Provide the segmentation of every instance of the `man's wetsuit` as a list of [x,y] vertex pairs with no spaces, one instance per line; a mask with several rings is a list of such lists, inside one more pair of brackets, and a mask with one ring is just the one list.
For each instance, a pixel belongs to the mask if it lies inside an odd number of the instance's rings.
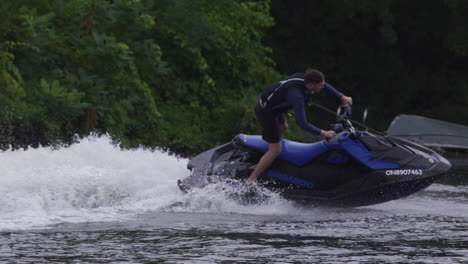
[[[264,88],[257,101],[255,108],[256,117],[262,127],[262,138],[269,143],[276,143],[280,141],[280,135],[278,126],[285,122],[284,115],[289,109],[294,109],[296,121],[301,128],[313,134],[319,135],[322,130],[310,124],[306,119],[305,106],[309,100],[313,92],[309,91],[306,87],[303,79],[305,73],[297,73],[290,76],[286,79],[280,82],[271,84]],[[329,93],[339,98],[344,95],[325,82],[323,89]]]

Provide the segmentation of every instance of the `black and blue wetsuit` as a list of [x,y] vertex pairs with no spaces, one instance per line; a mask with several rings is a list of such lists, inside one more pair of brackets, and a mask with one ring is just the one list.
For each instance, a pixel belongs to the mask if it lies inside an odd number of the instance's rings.
[[[286,79],[280,82],[271,84],[264,88],[257,100],[255,108],[256,117],[262,127],[262,138],[269,143],[276,143],[280,141],[280,136],[278,126],[285,122],[284,115],[289,109],[294,109],[297,124],[303,129],[314,134],[319,135],[321,130],[308,122],[306,118],[305,107],[309,100],[313,92],[309,91],[306,87],[304,81],[304,73],[297,73],[290,76]],[[344,95],[327,83],[326,82],[323,89],[327,92],[339,98]]]

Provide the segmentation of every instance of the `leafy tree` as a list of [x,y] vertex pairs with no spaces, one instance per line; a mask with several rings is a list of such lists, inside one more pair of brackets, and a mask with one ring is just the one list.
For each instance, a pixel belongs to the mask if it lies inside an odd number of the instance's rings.
[[125,147],[144,145],[175,149],[189,153],[200,150],[229,139],[236,133],[255,127],[252,110],[255,95],[262,86],[278,77],[270,57],[271,50],[262,43],[266,28],[272,26],[273,20],[269,14],[269,2],[243,1],[204,1],[182,0],[143,1],[47,0],[35,1],[21,0],[13,3],[1,4],[1,12],[9,15],[0,24],[1,33],[0,67],[2,95],[0,99],[4,106],[2,120],[2,145],[14,144],[18,147],[30,145],[72,143],[75,134],[85,135],[91,131],[108,133]]

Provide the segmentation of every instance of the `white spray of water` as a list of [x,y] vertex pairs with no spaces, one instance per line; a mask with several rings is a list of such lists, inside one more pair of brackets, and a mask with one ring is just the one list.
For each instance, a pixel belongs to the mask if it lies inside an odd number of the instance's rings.
[[131,150],[123,150],[113,145],[108,137],[89,137],[69,147],[55,150],[44,147],[33,149],[14,151],[7,151],[0,153],[0,166],[2,170],[0,177],[0,230],[11,229],[25,229],[35,227],[44,227],[51,224],[68,222],[107,221],[125,220],[141,212],[152,210],[206,212],[264,213],[272,213],[285,208],[290,208],[289,203],[272,194],[269,204],[257,205],[242,205],[231,200],[224,194],[210,188],[184,195],[177,187],[176,180],[186,177],[189,173],[186,168],[187,160],[174,157],[163,152],[143,149]]
[[[311,215],[322,215],[328,213],[322,210],[307,210],[281,198],[277,194],[264,190],[259,190],[266,199],[259,204],[244,204],[232,198],[232,189],[227,186],[211,186],[185,195],[177,188],[176,180],[187,177],[189,172],[186,168],[187,160],[177,158],[161,151],[153,151],[141,148],[134,150],[123,150],[112,144],[109,137],[88,137],[69,147],[54,150],[50,148],[43,147],[36,149],[0,152],[0,167],[3,171],[0,175],[0,230],[15,229],[43,228],[53,224],[64,223],[76,223],[106,221],[125,221],[146,212],[234,213],[238,214],[263,215],[303,216],[308,219]],[[377,210],[411,212],[422,210],[422,213],[437,213],[428,209],[428,202],[441,204],[448,213],[460,214],[460,209],[466,202],[466,189],[441,185],[435,185],[425,194],[370,207]],[[445,199],[440,200],[430,197],[433,192],[440,193],[448,193],[454,197],[452,201],[444,194]],[[341,217],[341,210],[332,210],[333,217]]]

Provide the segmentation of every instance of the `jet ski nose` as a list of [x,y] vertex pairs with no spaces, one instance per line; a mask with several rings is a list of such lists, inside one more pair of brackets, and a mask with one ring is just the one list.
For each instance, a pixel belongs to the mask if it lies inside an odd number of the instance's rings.
[[437,156],[440,162],[445,164],[446,165],[450,168],[452,167],[452,166],[451,162],[441,155],[437,154],[439,155]]

